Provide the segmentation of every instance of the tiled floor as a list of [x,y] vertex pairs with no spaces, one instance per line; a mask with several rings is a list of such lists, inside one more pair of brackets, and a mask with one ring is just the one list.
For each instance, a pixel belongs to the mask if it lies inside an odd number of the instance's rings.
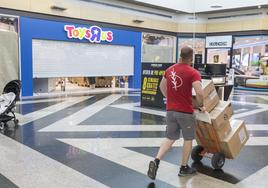
[[268,94],[235,91],[231,99],[235,112],[234,118],[244,120],[251,136],[246,146],[235,160],[227,160],[222,172],[211,169],[210,160],[204,158],[202,166],[194,164],[198,170],[198,175],[186,178],[178,178],[178,174],[182,140],[177,141],[175,146],[165,157],[161,163],[156,181],[152,182],[146,175],[148,162],[152,159],[165,135],[165,111],[140,107],[140,93],[135,91],[123,92],[115,92],[111,93],[69,96],[65,96],[50,98],[26,99],[18,103],[17,111],[20,122],[19,128],[14,130],[12,126],[0,136],[0,187],[42,188],[58,188],[87,188],[110,187],[114,188],[173,187],[201,188],[210,187],[255,187],[260,188],[268,187]]

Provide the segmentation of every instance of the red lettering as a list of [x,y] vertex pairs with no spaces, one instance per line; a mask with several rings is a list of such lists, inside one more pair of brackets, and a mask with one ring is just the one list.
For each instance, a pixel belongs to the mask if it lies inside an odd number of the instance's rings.
[[85,38],[88,39],[92,38],[91,37],[91,31],[88,29],[87,28]]
[[68,32],[67,33],[68,38],[72,38],[73,37],[72,32],[75,28],[74,26],[70,25],[65,25],[64,30]]
[[109,42],[111,42],[113,39],[113,32],[109,31],[107,33],[107,39],[105,39]]

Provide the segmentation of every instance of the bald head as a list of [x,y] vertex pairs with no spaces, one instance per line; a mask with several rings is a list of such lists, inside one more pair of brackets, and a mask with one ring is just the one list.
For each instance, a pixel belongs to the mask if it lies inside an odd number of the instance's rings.
[[185,63],[191,64],[192,63],[193,53],[193,49],[190,47],[186,46],[182,48],[181,51],[180,55],[181,59],[182,62]]

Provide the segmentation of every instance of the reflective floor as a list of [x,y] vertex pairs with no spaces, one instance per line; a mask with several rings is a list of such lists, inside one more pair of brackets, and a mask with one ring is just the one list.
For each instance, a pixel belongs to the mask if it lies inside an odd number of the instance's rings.
[[160,188],[185,187],[189,188],[242,187],[257,188],[268,187],[268,94],[235,91],[231,99],[235,112],[233,118],[245,120],[248,129],[250,133],[250,138],[246,146],[235,160],[227,160],[222,171],[216,171],[211,168],[210,159],[203,159],[203,164],[192,164],[198,169],[198,175],[190,177],[178,177],[182,140],[177,141],[174,147],[161,162],[156,181],[151,181],[146,175],[149,161],[154,157],[165,135],[165,111],[140,107],[140,93],[136,91],[127,92],[116,92],[112,93],[55,97],[33,99],[29,98],[21,101],[17,104],[17,115],[20,122],[19,127],[15,130],[11,122],[9,129],[0,134],[0,187],[42,188],[58,188],[96,188],[101,187],[124,188],[132,188],[155,187]]

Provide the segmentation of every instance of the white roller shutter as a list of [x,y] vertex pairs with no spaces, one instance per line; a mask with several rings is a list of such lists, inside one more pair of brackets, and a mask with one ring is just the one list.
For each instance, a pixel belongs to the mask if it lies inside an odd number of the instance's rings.
[[96,76],[121,76],[134,75],[134,47],[129,46],[107,45],[95,44],[83,43],[67,42],[59,41],[37,40],[33,40],[33,77],[36,78],[64,77]]

